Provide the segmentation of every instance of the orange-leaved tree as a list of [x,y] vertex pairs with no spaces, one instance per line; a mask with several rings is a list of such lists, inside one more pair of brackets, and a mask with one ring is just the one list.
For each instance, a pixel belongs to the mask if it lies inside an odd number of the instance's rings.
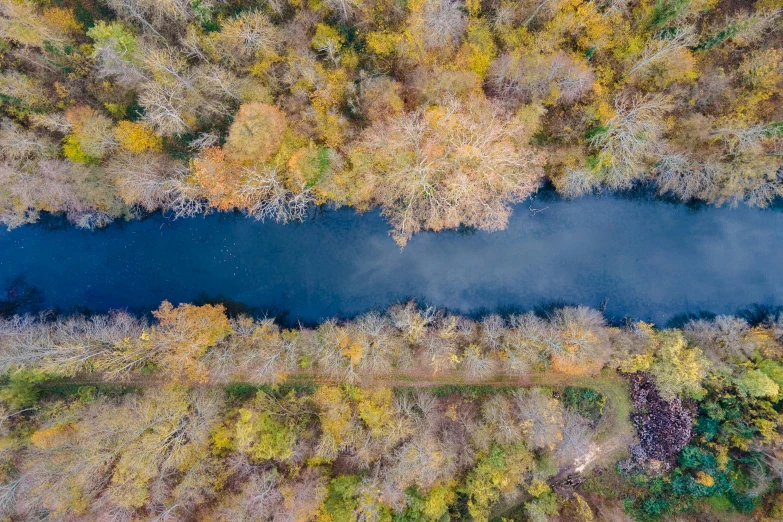
[[241,162],[262,162],[270,158],[279,149],[286,127],[286,118],[284,113],[273,105],[262,103],[249,103],[241,106],[229,130],[229,134],[226,143],[226,152],[229,158]]

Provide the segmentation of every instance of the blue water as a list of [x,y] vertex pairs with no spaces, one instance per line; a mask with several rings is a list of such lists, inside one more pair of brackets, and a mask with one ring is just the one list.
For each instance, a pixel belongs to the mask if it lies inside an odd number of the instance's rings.
[[684,313],[732,313],[753,305],[772,306],[783,304],[783,212],[709,207],[697,209],[647,198],[589,197],[566,202],[550,196],[532,203],[544,211],[531,214],[528,203],[517,206],[506,231],[491,233],[468,231],[418,234],[401,251],[388,235],[388,227],[377,211],[362,215],[348,209],[316,213],[305,223],[284,225],[261,223],[233,214],[174,221],[158,214],[140,221],[114,224],[103,230],[85,231],[69,226],[34,225],[0,233],[0,283],[20,277],[42,293],[40,307],[100,311],[123,308],[137,313],[154,308],[165,298],[175,303],[223,299],[242,303],[258,314],[271,313],[292,321],[312,322],[332,316],[350,316],[409,298],[461,312],[527,310],[554,304],[604,305],[609,318],[631,317],[663,324]]

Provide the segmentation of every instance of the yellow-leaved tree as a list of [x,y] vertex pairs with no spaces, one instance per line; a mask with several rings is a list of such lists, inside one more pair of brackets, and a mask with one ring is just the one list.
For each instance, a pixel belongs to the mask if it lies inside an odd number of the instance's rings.
[[163,371],[176,379],[183,378],[196,381],[207,381],[207,370],[201,359],[208,350],[233,332],[223,305],[207,305],[199,306],[184,304],[175,307],[166,300],[153,314],[159,323],[149,332],[146,341],[142,339],[157,356],[154,361],[161,366]]
[[644,371],[651,373],[663,397],[670,400],[679,395],[687,397],[698,398],[702,397],[705,392],[702,386],[702,381],[706,378],[709,367],[709,362],[704,356],[701,349],[690,345],[683,335],[681,330],[654,330],[651,325],[641,322],[637,325],[639,332],[647,338],[644,353],[633,355],[621,362],[620,369],[625,372]]

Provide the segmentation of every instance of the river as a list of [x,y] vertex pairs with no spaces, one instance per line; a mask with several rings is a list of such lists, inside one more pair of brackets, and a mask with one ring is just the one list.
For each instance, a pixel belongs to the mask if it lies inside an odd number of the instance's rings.
[[408,299],[465,313],[522,311],[574,303],[603,308],[613,321],[628,317],[663,325],[681,320],[684,314],[721,313],[780,305],[783,294],[783,212],[745,208],[692,207],[649,197],[593,196],[566,202],[546,191],[534,202],[517,205],[506,230],[493,233],[469,230],[417,234],[402,251],[388,235],[389,228],[377,211],[359,215],[350,209],[316,212],[304,223],[283,225],[257,222],[237,214],[214,214],[206,217],[172,221],[159,213],[138,221],[120,222],[98,231],[79,230],[57,219],[0,233],[0,284],[20,277],[41,292],[38,307],[100,312],[123,308],[140,314],[156,307],[165,298],[175,303],[230,300],[248,307],[251,313],[276,315],[289,324],[298,321],[310,323],[334,316],[346,317]]

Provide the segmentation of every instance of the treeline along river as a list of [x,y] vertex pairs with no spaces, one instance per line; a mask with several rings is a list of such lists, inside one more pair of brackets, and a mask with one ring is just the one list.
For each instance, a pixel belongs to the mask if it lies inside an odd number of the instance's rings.
[[0,281],[13,287],[7,302],[25,287],[37,289],[35,307],[101,312],[121,308],[140,313],[156,307],[165,298],[175,303],[227,300],[246,305],[252,313],[281,315],[287,322],[313,322],[333,316],[350,316],[406,299],[466,313],[486,311],[519,311],[572,303],[604,308],[608,317],[644,319],[664,326],[686,314],[723,313],[777,306],[783,302],[783,211],[746,208],[693,207],[648,197],[588,197],[566,202],[544,191],[535,201],[518,205],[505,231],[488,233],[469,230],[418,234],[401,251],[388,234],[389,228],[377,211],[361,215],[349,209],[316,212],[304,223],[283,225],[257,222],[239,215],[227,214],[173,221],[160,213],[139,221],[116,223],[97,231],[79,230],[53,217],[41,224],[0,232]]

